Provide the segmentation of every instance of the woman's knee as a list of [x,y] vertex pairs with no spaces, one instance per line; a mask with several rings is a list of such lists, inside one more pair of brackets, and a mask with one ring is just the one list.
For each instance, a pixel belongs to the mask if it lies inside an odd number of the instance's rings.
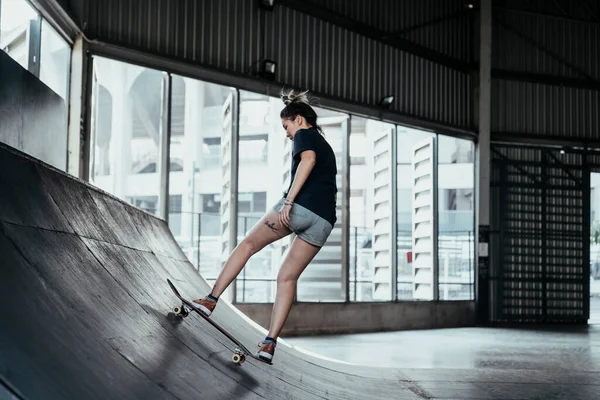
[[277,284],[280,285],[288,285],[292,284],[295,285],[297,281],[297,277],[293,275],[288,272],[283,272],[285,271],[281,270],[277,278]]
[[240,242],[239,246],[243,249],[245,253],[249,254],[251,256],[261,250],[260,245],[254,240],[250,237],[246,237]]

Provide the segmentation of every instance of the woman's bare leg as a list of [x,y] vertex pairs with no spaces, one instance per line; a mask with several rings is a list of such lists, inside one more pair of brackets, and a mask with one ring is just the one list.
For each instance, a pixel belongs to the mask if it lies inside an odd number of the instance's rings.
[[244,239],[239,243],[231,254],[219,275],[213,287],[211,294],[215,297],[219,297],[239,274],[251,256],[269,244],[290,234],[292,232],[286,227],[279,224],[278,213],[271,209],[261,219],[250,231]]
[[289,251],[280,269],[277,280],[277,289],[275,302],[273,306],[268,337],[277,339],[288,317],[293,301],[295,293],[297,281],[301,274],[314,257],[319,252],[320,248],[306,242],[297,236],[293,242]]

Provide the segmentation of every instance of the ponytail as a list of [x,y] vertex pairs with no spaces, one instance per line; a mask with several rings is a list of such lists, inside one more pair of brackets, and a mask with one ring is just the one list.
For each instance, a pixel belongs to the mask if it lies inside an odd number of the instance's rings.
[[324,136],[324,132],[317,122],[317,115],[310,103],[310,100],[307,94],[309,91],[297,92],[292,89],[285,91],[282,90],[281,98],[285,106],[280,113],[280,118],[285,119],[291,119],[299,115],[303,117],[307,122],[310,125],[316,129]]

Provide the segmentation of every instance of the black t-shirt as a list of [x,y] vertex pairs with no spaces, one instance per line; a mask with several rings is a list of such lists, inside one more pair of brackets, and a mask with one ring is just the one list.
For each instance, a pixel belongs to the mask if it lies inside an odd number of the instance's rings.
[[308,209],[334,225],[337,220],[336,215],[336,201],[335,197],[337,192],[336,177],[337,173],[336,158],[333,150],[329,144],[321,134],[314,128],[301,129],[296,132],[293,139],[292,158],[291,180],[285,196],[289,193],[299,164],[301,160],[301,154],[303,151],[310,150],[314,151],[316,155],[316,162],[307,179],[301,188],[294,202]]

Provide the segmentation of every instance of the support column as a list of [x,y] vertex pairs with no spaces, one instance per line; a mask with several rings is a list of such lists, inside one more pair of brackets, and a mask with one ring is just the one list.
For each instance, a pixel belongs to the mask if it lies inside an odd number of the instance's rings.
[[203,129],[204,99],[205,83],[187,77],[183,78],[185,87],[185,115],[183,148],[184,160],[183,172],[186,188],[182,194],[181,221],[182,232],[187,242],[187,254],[191,261],[199,268],[200,262],[201,243],[200,238],[202,226],[201,213],[204,211],[202,207],[202,195],[195,193],[203,190],[200,183],[204,160],[203,145],[206,133]]
[[491,107],[491,79],[492,45],[492,0],[481,0],[479,24],[480,32],[480,54],[478,94],[478,142],[476,148],[477,167],[476,171],[477,197],[477,213],[476,211],[478,245],[476,251],[478,263],[476,273],[476,316],[477,324],[486,324],[489,320],[490,289],[489,284],[489,248],[490,236],[489,232],[490,222],[490,167]]
[[390,234],[391,240],[391,258],[390,262],[391,270],[391,301],[394,302],[398,299],[398,218],[398,130],[396,125],[392,130],[391,135],[391,157],[390,161],[391,175],[391,189],[392,193],[391,200],[391,230]]
[[[74,42],[71,57],[70,85],[69,86],[70,110],[68,124],[68,142],[67,165],[67,172],[72,175],[87,181],[90,181],[89,170],[90,154],[93,150],[89,138],[89,132],[90,132],[87,115],[87,107],[89,103],[89,99],[87,87],[88,80],[91,76],[88,72],[88,64],[91,60],[86,53],[86,48],[84,39],[79,35]],[[80,121],[86,121],[85,125]]]
[[[237,245],[238,231],[238,226],[239,176],[239,144],[240,140],[239,119],[240,98],[239,94],[239,90],[233,91],[232,106],[232,126],[231,149],[231,180],[230,184],[231,190],[231,198],[229,220],[229,252],[231,253]],[[231,300],[233,303],[237,302],[237,277],[232,283],[231,287],[232,291],[231,296]]]
[[350,139],[351,129],[350,116],[344,120],[341,126],[343,135],[342,161],[343,165],[341,167],[342,172],[341,199],[338,198],[337,201],[341,201],[342,207],[341,217],[342,221],[341,244],[341,263],[342,267],[341,274],[341,284],[342,302],[349,302],[349,291],[350,245],[350,212],[349,208],[350,196]]
[[112,68],[113,83],[110,87],[110,93],[113,98],[111,143],[110,146],[110,157],[112,184],[108,191],[121,199],[126,200],[127,190],[127,181],[132,169],[131,162],[131,152],[133,105],[129,93],[135,78],[128,75],[126,65],[117,64]]
[[169,184],[170,162],[171,125],[172,91],[172,76],[169,74],[164,74],[162,84],[162,93],[161,100],[162,104],[159,143],[159,155],[158,170],[160,186],[159,189],[159,197],[158,216],[168,223],[169,217]]

